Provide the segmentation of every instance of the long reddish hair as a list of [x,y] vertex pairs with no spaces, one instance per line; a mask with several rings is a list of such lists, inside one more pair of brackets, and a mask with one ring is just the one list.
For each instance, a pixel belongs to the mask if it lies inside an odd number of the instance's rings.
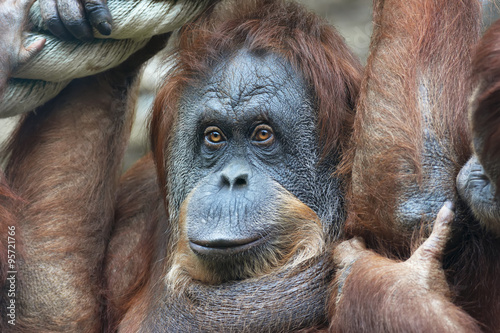
[[252,0],[242,1],[223,2],[213,7],[198,19],[181,29],[177,50],[173,57],[175,64],[165,84],[159,92],[155,101],[150,126],[152,148],[160,184],[165,195],[166,187],[166,159],[168,143],[176,120],[178,100],[186,86],[196,84],[199,80],[208,75],[215,64],[239,49],[245,48],[251,51],[276,53],[286,59],[305,79],[309,85],[315,99],[320,139],[323,156],[338,153],[343,149],[350,134],[354,115],[354,107],[358,92],[361,78],[361,65],[346,46],[341,36],[324,21],[297,4],[279,0]]
[[[424,130],[429,128],[442,150],[436,158],[450,163],[450,177],[446,181],[451,187],[458,172],[470,156],[470,136],[467,119],[468,101],[472,91],[471,76],[472,49],[479,37],[480,17],[480,4],[478,0],[451,2],[444,0],[419,1],[415,0],[398,2],[379,0],[374,2],[374,30],[370,48],[370,54],[361,87],[353,133],[353,140],[340,168],[347,178],[346,182],[349,187],[346,228],[349,235],[361,236],[373,247],[400,247],[407,250],[416,230],[404,229],[397,221],[395,210],[409,185],[416,184],[421,188],[426,175],[423,171]],[[423,93],[419,90],[425,86],[429,90]]]

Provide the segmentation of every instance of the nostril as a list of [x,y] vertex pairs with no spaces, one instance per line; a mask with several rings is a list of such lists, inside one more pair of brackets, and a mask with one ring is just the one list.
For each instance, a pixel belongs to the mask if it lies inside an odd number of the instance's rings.
[[232,177],[228,175],[223,173],[221,176],[221,184],[223,187],[227,187],[232,188],[237,187],[235,188],[242,187],[248,185],[248,175],[246,174],[241,174],[235,177]]
[[232,189],[242,189],[249,185],[249,180],[252,174],[250,167],[246,161],[239,159],[231,162],[222,169],[219,175],[219,183],[222,187],[226,187],[231,190]]
[[224,174],[222,174],[221,177],[221,184],[223,187],[228,186],[226,187],[231,187],[231,182],[228,176]]
[[237,178],[236,179],[234,183],[234,186],[243,186],[247,185],[247,177],[248,179],[247,175],[243,175],[245,176],[241,176]]

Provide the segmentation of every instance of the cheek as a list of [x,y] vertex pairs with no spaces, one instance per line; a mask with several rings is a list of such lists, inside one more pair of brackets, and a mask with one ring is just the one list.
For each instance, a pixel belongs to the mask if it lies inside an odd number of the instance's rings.
[[309,203],[310,199],[314,197],[313,193],[318,193],[322,192],[322,185],[319,181],[318,172],[319,155],[314,131],[305,125],[294,128],[290,138],[285,137],[281,138],[282,146],[282,153],[276,165],[264,171],[269,173],[270,177],[275,180],[291,193],[307,204]]
[[[302,265],[305,261],[316,257],[323,253],[325,236],[318,216],[306,205],[280,186],[268,187],[261,183],[269,194],[258,192],[241,196],[233,194],[228,196],[222,195],[213,188],[201,185],[193,190],[183,203],[179,216],[179,236],[171,268],[167,275],[167,282],[175,287],[188,279],[193,279],[212,284],[232,280],[239,280],[262,275],[277,269],[293,269]],[[236,244],[242,244],[241,240],[248,241],[241,246]]]
[[291,155],[285,156],[286,159],[277,167],[264,171],[268,172],[270,177],[308,206],[314,207],[314,204],[316,193],[321,193],[324,184],[320,184],[320,180],[317,174],[316,164],[314,156],[305,156],[305,153],[302,158],[295,155]]
[[169,197],[169,209],[178,211],[182,202],[186,199],[189,193],[193,191],[198,184],[202,183],[204,178],[206,178],[209,173],[207,169],[196,167],[200,164],[196,162],[196,155],[186,153],[182,153],[183,149],[179,148],[171,154],[168,166],[168,170],[169,178],[167,182],[168,190],[167,192]]

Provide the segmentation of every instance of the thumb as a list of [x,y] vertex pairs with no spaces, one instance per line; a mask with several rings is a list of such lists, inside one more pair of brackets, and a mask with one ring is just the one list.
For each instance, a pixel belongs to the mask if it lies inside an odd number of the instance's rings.
[[42,50],[45,44],[46,40],[45,38],[39,38],[26,47],[21,49],[19,57],[19,64],[21,65],[26,63],[29,61],[37,54]]
[[434,224],[433,231],[429,237],[413,254],[410,259],[413,260],[427,260],[431,259],[441,261],[445,246],[450,237],[451,231],[451,223],[454,218],[454,213],[453,211],[454,207],[452,202],[447,201],[439,212]]

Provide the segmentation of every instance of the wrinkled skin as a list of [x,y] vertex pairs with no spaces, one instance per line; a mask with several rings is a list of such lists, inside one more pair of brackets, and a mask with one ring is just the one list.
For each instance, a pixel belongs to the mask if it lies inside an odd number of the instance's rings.
[[0,99],[4,91],[7,81],[15,68],[26,62],[38,53],[43,47],[45,43],[45,39],[40,39],[25,47],[22,42],[23,40],[22,36],[29,9],[35,0],[1,0],[0,3],[0,90]]
[[[170,148],[169,171],[169,196],[171,220],[179,219],[180,237],[165,285],[155,285],[153,294],[147,294],[131,307],[120,326],[120,331],[163,332],[287,332],[314,327],[326,319],[321,315],[328,293],[324,293],[325,284],[330,280],[322,261],[308,261],[309,267],[297,274],[286,275],[294,270],[288,269],[281,273],[260,274],[254,265],[273,258],[275,240],[291,232],[279,227],[275,222],[292,223],[285,218],[273,220],[273,212],[280,212],[280,190],[276,190],[276,183],[305,203],[319,216],[325,230],[335,230],[330,223],[339,223],[339,215],[330,215],[341,194],[335,190],[336,181],[310,165],[321,165],[315,145],[317,141],[309,98],[301,79],[281,58],[271,54],[261,56],[240,49],[237,55],[216,66],[208,78],[186,90],[179,104],[179,115]],[[439,216],[432,235],[406,263],[391,261],[365,249],[358,240],[340,244],[333,252],[338,283],[333,288],[343,290],[338,297],[349,302],[330,303],[329,322],[333,331],[359,324],[354,331],[376,331],[382,329],[393,332],[411,329],[417,323],[420,331],[479,331],[474,322],[448,300],[450,293],[441,263],[442,252],[448,239],[453,214],[449,204]],[[272,129],[273,137],[259,142],[255,129],[264,124]],[[371,282],[363,283],[373,276],[381,276],[383,284],[370,290]],[[367,293],[356,294],[356,288],[345,289],[350,283],[368,286]],[[362,271],[348,274],[349,280],[345,282],[346,268],[354,263]],[[434,307],[415,312],[411,309],[433,301]],[[347,313],[352,313],[351,304],[354,310],[368,306],[372,312],[356,311],[355,319]],[[372,299],[381,296],[385,301],[376,305],[371,304]],[[308,237],[308,233],[300,229],[300,237]],[[399,311],[403,301],[407,311]],[[175,259],[179,253],[184,260]],[[141,314],[143,305],[148,309]],[[414,296],[407,300],[408,292]],[[396,304],[389,301],[398,298]]]
[[258,266],[268,266],[266,262],[286,255],[282,238],[294,236],[293,223],[287,219],[291,213],[285,203],[280,202],[281,197],[294,197],[298,205],[305,205],[317,215],[322,224],[319,231],[332,229],[332,223],[338,221],[338,200],[339,186],[337,180],[321,169],[313,106],[302,79],[280,58],[271,54],[260,56],[241,49],[235,56],[216,66],[211,76],[198,86],[187,89],[181,100],[179,118],[172,144],[170,171],[175,176],[170,178],[170,206],[171,218],[176,219],[182,203],[186,204],[184,218],[180,223],[185,230],[190,248],[209,270],[211,275],[224,271],[222,281],[238,279],[255,275],[244,270],[259,271]]
[[[197,87],[188,90],[182,99],[179,126],[173,141],[172,174],[181,175],[171,179],[171,212],[178,212],[187,195],[191,195],[187,218],[188,238],[206,237],[201,241],[210,242],[225,235],[228,239],[251,238],[257,233],[266,234],[270,231],[262,221],[274,208],[271,199],[278,194],[271,183],[276,182],[312,209],[326,225],[332,223],[339,205],[337,201],[338,182],[320,169],[318,145],[314,114],[311,102],[301,78],[280,58],[270,55],[261,58],[242,50],[237,56],[214,69],[214,75]],[[211,132],[215,126],[224,138],[219,144],[207,144],[207,138],[203,132],[208,128]],[[259,141],[262,130],[274,133],[268,139]],[[212,218],[215,210],[215,219],[200,223],[203,217]],[[231,215],[242,216],[239,220],[231,221]]]
[[480,163],[475,155],[474,155],[461,170],[457,178],[457,190],[462,199],[466,202],[473,212],[475,216],[487,229],[500,236],[500,203],[496,194],[495,184],[491,180]]
[[[171,221],[179,220],[180,237],[167,276],[167,289],[159,292],[165,296],[151,298],[141,330],[195,332],[202,326],[208,331],[254,332],[268,329],[279,333],[284,325],[292,331],[324,322],[326,293],[315,292],[327,288],[329,272],[318,259],[322,255],[325,242],[337,232],[340,216],[340,190],[338,180],[331,176],[332,170],[326,167],[328,160],[320,162],[314,112],[309,94],[301,77],[280,57],[273,54],[258,55],[244,49],[214,67],[209,77],[185,91],[179,104],[179,115],[173,136],[169,161],[169,209]],[[300,299],[287,292],[292,286],[303,286]],[[125,331],[131,329],[127,322],[138,322],[128,315],[120,328]],[[225,314],[223,319],[218,313],[230,311],[231,307],[241,308],[234,316]],[[179,328],[179,313],[186,322]],[[312,266],[306,269],[297,267],[299,263]],[[259,291],[263,286],[268,291],[263,294]],[[260,303],[266,303],[266,308],[258,308]],[[190,281],[185,290],[181,284]],[[249,315],[239,316],[243,310]]]
[[[179,125],[174,141],[173,158],[174,173],[188,169],[188,159],[193,160],[188,174],[172,179],[173,198],[184,200],[187,194],[196,186],[214,186],[222,179],[246,175],[247,182],[242,184],[253,188],[254,182],[259,185],[254,200],[268,191],[270,187],[259,184],[267,178],[273,179],[318,212],[326,209],[320,206],[320,197],[312,193],[324,186],[313,167],[318,161],[318,146],[313,107],[304,82],[283,59],[273,55],[260,56],[241,50],[236,56],[215,68],[211,77],[198,86],[188,89],[182,98]],[[219,145],[209,144],[202,130],[213,126],[219,128],[224,138]],[[254,129],[260,129],[259,124],[268,124],[263,129],[271,130],[274,134],[267,140],[260,140]],[[223,200],[222,194],[213,198]],[[183,155],[188,150],[188,156]],[[197,189],[203,191],[204,187]]]
[[103,35],[111,35],[113,21],[111,14],[107,6],[107,0],[39,0],[41,13],[44,24],[52,34],[64,40],[70,40],[75,38],[84,41],[89,41],[93,39],[92,29],[95,28]]

